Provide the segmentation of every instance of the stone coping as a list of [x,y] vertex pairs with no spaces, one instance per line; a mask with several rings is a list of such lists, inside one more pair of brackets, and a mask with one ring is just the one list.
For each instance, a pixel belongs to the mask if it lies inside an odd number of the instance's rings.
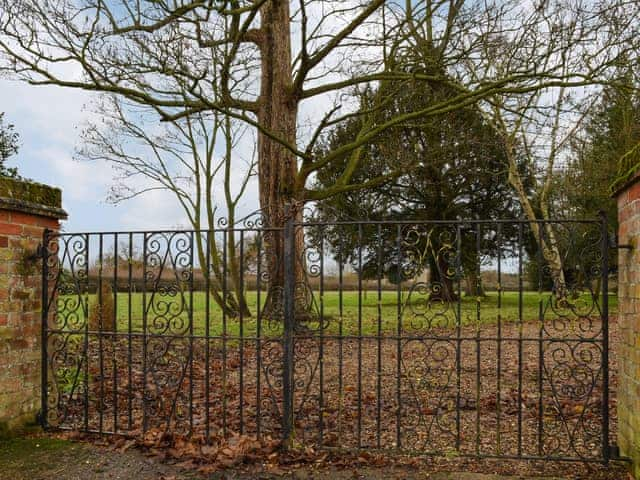
[[39,204],[22,200],[17,200],[12,198],[0,197],[0,210],[6,210],[17,211],[30,214],[63,220],[68,219],[68,214],[64,209],[55,207],[46,206]]
[[611,195],[612,198],[616,198],[632,187],[637,183],[640,182],[640,170],[633,175],[633,176],[623,183],[615,188]]
[[62,209],[61,204],[62,191],[58,188],[22,179],[7,177],[0,177],[0,209],[17,211],[62,220],[68,217],[66,211]]

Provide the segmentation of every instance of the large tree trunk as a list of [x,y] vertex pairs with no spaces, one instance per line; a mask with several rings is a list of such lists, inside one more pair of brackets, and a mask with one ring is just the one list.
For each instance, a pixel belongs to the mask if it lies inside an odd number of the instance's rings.
[[[260,44],[262,64],[261,77],[261,90],[258,113],[258,123],[294,148],[296,144],[296,132],[298,99],[292,95],[291,34],[289,0],[272,0],[265,3],[261,12],[262,36]],[[297,221],[302,220],[302,207],[297,196],[301,193],[294,191],[297,169],[297,160],[295,154],[283,144],[258,131],[259,197],[266,228],[282,228],[288,216],[293,215]],[[269,288],[263,313],[266,318],[279,319],[282,314],[282,295],[284,280],[283,232],[267,232],[265,234],[265,251],[269,281]],[[304,241],[302,229],[296,229],[296,282],[299,289],[307,287],[304,278]],[[290,212],[285,212],[286,205],[291,205]]]

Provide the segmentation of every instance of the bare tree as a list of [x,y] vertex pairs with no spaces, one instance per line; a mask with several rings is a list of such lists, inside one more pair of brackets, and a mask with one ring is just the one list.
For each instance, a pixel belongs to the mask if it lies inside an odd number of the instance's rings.
[[18,152],[19,146],[19,137],[18,133],[14,131],[14,124],[6,124],[4,121],[4,113],[0,112],[0,175],[15,177],[17,176],[17,168],[6,167],[7,160]]
[[[566,299],[567,287],[559,244],[551,219],[551,202],[554,180],[570,151],[570,141],[581,126],[603,85],[615,82],[611,75],[618,58],[629,55],[628,46],[619,43],[620,33],[617,29],[629,27],[611,18],[613,12],[601,11],[595,3],[588,18],[581,9],[569,9],[546,13],[540,20],[546,28],[525,29],[507,38],[486,31],[484,56],[469,69],[479,80],[497,71],[506,76],[517,74],[521,70],[523,61],[519,54],[525,44],[538,49],[542,44],[550,54],[542,59],[541,70],[552,64],[560,76],[570,75],[580,58],[596,58],[600,52],[606,52],[602,68],[608,73],[589,85],[549,85],[532,92],[495,92],[478,103],[480,110],[502,139],[505,147],[509,182],[516,192],[536,242],[550,270],[557,299]],[[523,161],[528,165],[527,172],[535,172],[533,189],[528,189],[518,164]],[[579,39],[590,39],[590,44],[585,44]],[[620,3],[619,8],[627,7]]]
[[[577,87],[600,82],[620,49],[632,50],[638,39],[638,3],[630,0],[538,0],[534,2],[511,0],[229,0],[0,0],[0,69],[35,84],[50,84],[116,94],[154,109],[163,120],[175,120],[201,112],[222,112],[255,128],[258,133],[258,159],[260,202],[268,226],[282,226],[286,206],[325,198],[337,193],[378,185],[404,170],[401,164],[383,176],[353,182],[353,173],[362,161],[362,148],[384,130],[463,107],[500,95],[524,95],[550,87]],[[385,80],[403,82],[406,89],[418,82],[449,85],[459,94],[377,123],[374,115],[357,111],[350,95],[360,87]],[[318,158],[314,145],[326,129],[357,115],[363,115],[362,127],[350,142]],[[497,38],[510,41],[513,69],[488,68],[479,76],[478,64],[486,64],[487,40]],[[308,181],[316,172],[347,153],[350,158],[332,187],[314,190]],[[282,285],[283,268],[280,242],[271,242],[269,275],[274,285]],[[397,63],[385,61],[397,55],[412,56],[421,69],[396,68]],[[567,44],[571,46],[569,63],[562,56]],[[605,48],[598,39],[605,34],[610,35]],[[385,107],[383,99],[373,109]],[[302,209],[293,208],[298,219]]]
[[[247,160],[244,169],[240,168],[238,154],[233,152],[246,129],[235,125],[228,116],[215,113],[201,112],[158,125],[152,115],[150,122],[148,107],[136,105],[113,95],[103,95],[98,105],[99,120],[89,123],[82,136],[84,141],[76,153],[78,158],[91,161],[105,161],[113,166],[118,175],[111,189],[110,200],[116,203],[157,190],[169,191],[181,207],[194,233],[194,242],[203,276],[209,280],[210,292],[215,302],[230,316],[250,314],[241,285],[240,261],[236,251],[237,235],[233,229],[226,231],[222,240],[224,247],[217,241],[213,232],[221,226],[234,225],[237,207],[255,170],[254,154]],[[221,296],[225,278],[229,277],[231,291]],[[216,147],[224,149],[222,155],[216,155]],[[222,200],[216,196],[216,190],[223,191]]]
[[[556,294],[562,298],[566,296],[566,283],[560,250],[553,224],[549,222],[551,218],[550,198],[562,155],[567,153],[569,142],[575,132],[580,126],[584,116],[573,118],[572,127],[567,124],[569,116],[576,117],[577,111],[570,107],[570,97],[564,87],[552,92],[540,92],[532,95],[517,108],[509,107],[499,99],[495,99],[486,115],[504,142],[507,162],[508,179],[515,191],[529,224],[535,240],[550,268]],[[526,187],[519,164],[524,161],[527,166],[526,171],[535,173],[528,181],[533,180],[534,184],[532,189]]]

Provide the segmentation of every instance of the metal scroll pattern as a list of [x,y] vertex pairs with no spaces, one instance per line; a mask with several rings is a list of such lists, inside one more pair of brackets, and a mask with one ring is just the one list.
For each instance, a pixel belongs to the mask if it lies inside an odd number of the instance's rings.
[[[598,455],[602,446],[607,418],[602,418],[609,413],[604,409],[603,386],[606,368],[604,354],[609,345],[604,339],[602,312],[601,289],[606,288],[603,284],[603,261],[607,260],[607,252],[602,243],[607,241],[599,224],[592,224],[578,230],[572,225],[561,224],[554,225],[557,237],[565,239],[564,248],[556,248],[565,255],[561,260],[564,267],[566,288],[562,295],[550,295],[545,304],[544,319],[541,328],[543,359],[544,394],[549,401],[544,403],[541,411],[544,421],[542,428],[543,454],[549,456],[562,454],[582,458],[591,458]],[[553,277],[553,270],[546,265],[543,276]],[[544,240],[551,242],[547,235]]]
[[[407,293],[402,312],[402,332],[401,347],[403,380],[401,389],[399,422],[402,426],[400,443],[410,445],[426,452],[445,451],[456,444],[457,376],[457,343],[453,336],[460,323],[455,307],[458,294],[459,272],[459,228],[454,225],[418,225],[403,226],[398,243]],[[426,265],[431,267],[427,279],[424,272]]]
[[145,235],[144,246],[143,332],[145,337],[144,393],[143,397],[145,429],[157,427],[182,433],[188,433],[193,422],[193,413],[189,396],[192,394],[194,342],[192,338],[193,332],[193,298],[189,296],[193,289],[192,282],[193,278],[194,244],[193,233],[176,232]]
[[44,239],[44,247],[45,255],[43,268],[47,290],[44,320],[49,331],[46,342],[48,356],[46,392],[47,410],[46,422],[54,426],[67,425],[79,429],[83,427],[86,421],[83,414],[88,395],[87,335],[88,327],[88,248],[87,236],[82,235],[60,236],[48,235]]
[[[607,295],[608,261],[606,225],[600,222],[542,222],[536,227],[521,221],[351,221],[330,223],[289,219],[285,228],[270,227],[261,216],[245,218],[240,226],[221,222],[215,230],[76,234],[47,234],[44,240],[44,319],[46,374],[43,395],[47,426],[76,430],[144,435],[151,431],[201,436],[208,439],[238,435],[291,439],[304,446],[389,449],[421,453],[524,458],[588,460],[606,460],[610,429],[609,361]],[[246,309],[227,301],[231,297],[247,299]]]
[[[262,228],[253,217],[241,226],[206,232],[180,231],[73,234],[48,234],[44,241],[45,258],[43,284],[47,286],[44,313],[46,342],[47,378],[43,390],[45,424],[50,427],[103,433],[144,434],[173,433],[208,437],[241,434],[278,436],[281,427],[283,375],[282,310],[282,285],[274,285],[282,242],[281,230]],[[249,305],[245,311],[223,310],[218,301],[245,294]]]

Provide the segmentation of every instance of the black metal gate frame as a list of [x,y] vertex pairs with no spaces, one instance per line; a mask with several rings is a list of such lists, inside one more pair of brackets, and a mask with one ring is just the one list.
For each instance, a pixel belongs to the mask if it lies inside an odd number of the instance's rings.
[[[523,336],[523,276],[525,232],[532,224],[523,220],[392,222],[286,222],[283,229],[264,229],[260,224],[202,232],[188,231],[76,233],[45,232],[43,240],[42,403],[42,426],[111,433],[137,433],[134,403],[139,402],[143,411],[142,431],[147,430],[162,399],[152,397],[150,381],[159,392],[166,384],[176,389],[165,428],[177,428],[184,409],[188,409],[188,432],[193,431],[197,406],[193,391],[204,382],[207,438],[210,434],[212,395],[224,389],[222,401],[226,407],[229,374],[237,373],[239,380],[239,433],[261,436],[266,433],[282,437],[285,445],[301,441],[325,447],[348,447],[352,445],[326,445],[322,437],[334,432],[324,418],[328,411],[324,401],[333,386],[324,384],[325,364],[336,360],[326,352],[338,348],[340,403],[344,395],[345,348],[354,348],[358,356],[356,414],[357,448],[394,449],[409,453],[451,453],[479,457],[609,462],[615,449],[610,446],[608,285],[609,269],[609,243],[606,218],[593,221],[541,221],[536,224],[544,239],[547,224],[567,230],[566,249],[574,248],[573,229],[585,228],[598,235],[570,260],[589,268],[573,273],[585,276],[575,290],[589,295],[593,305],[585,317],[569,308],[561,321],[583,322],[575,336],[549,334],[541,300],[537,337]],[[239,235],[241,272],[244,240],[251,232],[260,238],[268,231],[282,233],[284,270],[282,334],[274,337],[263,333],[258,312],[256,336],[244,336],[242,313],[239,320],[240,335],[227,335],[227,318],[223,316],[223,334],[210,334],[210,295],[206,295],[205,336],[194,333],[194,236],[205,235],[207,247],[220,235]],[[402,261],[416,253],[408,251],[424,240],[412,238],[445,233],[449,238],[436,246],[435,266],[446,257],[447,278],[457,287],[457,299],[454,303],[455,333],[444,335],[433,325],[409,332],[402,323],[407,309],[414,308],[409,298],[421,289],[425,308],[433,308],[434,285],[413,282],[405,305],[402,277],[397,283],[397,323],[394,335],[382,334],[382,238],[394,230],[399,273]],[[513,229],[518,272],[518,335],[505,338],[499,316],[495,336],[480,336],[481,306],[477,301],[477,335],[464,335],[461,293],[463,228],[475,239],[477,258],[482,257],[482,233],[491,230],[497,237],[498,309],[502,308],[501,261],[505,262],[501,234],[508,227]],[[358,333],[344,335],[342,322],[344,261],[339,259],[340,332],[331,334],[323,309],[326,231],[352,228],[357,231]],[[89,330],[89,245],[98,240],[99,273],[96,294],[101,305],[105,240],[112,237],[115,251],[113,269],[114,331],[104,330],[102,317],[97,331]],[[491,341],[497,349],[497,452],[483,452],[480,443],[482,369],[480,359],[484,346]],[[500,448],[501,379],[510,369],[502,364],[501,350],[511,343],[517,344],[517,369],[516,446]],[[362,335],[363,247],[365,229],[380,238],[376,254],[377,335]],[[523,357],[526,343],[538,344],[536,437],[537,451],[527,450],[524,427]],[[319,282],[318,323],[313,327],[300,330],[296,316],[300,308],[311,308],[297,302],[296,261],[316,263],[313,275]],[[468,416],[462,402],[463,344],[471,344],[475,360],[475,444],[471,450],[463,448],[463,416]],[[143,240],[143,332],[132,331],[132,244],[139,235]],[[440,385],[436,380],[447,372],[443,365],[421,369],[427,388],[409,401],[402,388],[416,389],[418,374],[411,370],[421,358],[449,355],[454,350],[455,384]],[[128,332],[118,332],[118,239],[128,240]],[[375,414],[363,413],[363,374],[363,342],[375,343]],[[246,417],[246,349],[251,341],[255,343],[256,383],[256,425],[249,427]],[[442,441],[434,452],[405,447],[402,440],[412,432],[402,421],[429,402],[435,402],[431,411],[415,413],[415,439],[427,438],[422,445],[450,436],[454,441]],[[395,399],[384,397],[383,373],[386,355],[395,356]],[[169,321],[166,313],[152,317],[153,301],[158,295],[182,310]],[[296,231],[320,231],[320,242],[307,241],[304,252],[296,251]],[[162,277],[164,269],[186,284],[185,290],[167,292]],[[221,353],[223,382],[213,390],[212,357]],[[362,443],[363,422],[375,423],[374,446]],[[573,397],[576,402],[569,407],[581,412],[576,423],[567,416],[561,399]],[[544,443],[549,412],[556,412],[551,448]],[[129,375],[126,388],[118,385],[118,362],[125,362]],[[203,379],[193,372],[203,341],[205,370]],[[241,361],[235,369],[229,365],[229,348],[236,341]],[[171,332],[170,322],[183,313],[189,319],[184,329]],[[537,252],[539,291],[542,295],[544,254]],[[260,293],[263,264],[258,246],[256,286]],[[223,295],[227,295],[227,251],[223,250]],[[455,408],[444,406],[441,396],[455,392]],[[396,418],[393,433],[384,408],[389,404]],[[113,410],[112,429],[104,428],[104,412]],[[600,281],[601,302],[587,284]],[[311,357],[314,364],[301,374],[295,369]],[[119,405],[126,404],[127,425],[121,425]],[[223,435],[229,435],[228,411],[224,410]],[[563,383],[554,384],[552,368],[558,368]],[[300,428],[306,414],[320,419]],[[312,428],[313,441],[300,436],[300,431]],[[118,357],[119,341],[126,345],[126,358]],[[135,381],[137,362],[142,363],[142,380]],[[167,322],[167,329],[154,330],[157,319]],[[546,346],[556,347],[549,367]],[[261,424],[260,416],[271,415],[272,425]],[[100,364],[93,380],[90,366],[91,362]],[[266,384],[271,399],[260,398]],[[137,398],[133,389],[142,387],[142,399]],[[418,348],[413,356],[403,357],[410,348]],[[263,356],[268,343],[273,359]],[[395,347],[386,351],[382,343],[391,342]],[[222,345],[222,352],[212,348],[212,342]],[[600,326],[591,317],[597,310]],[[204,267],[210,272],[210,254]],[[204,289],[210,292],[209,274]],[[311,414],[302,408],[312,404]],[[173,303],[169,296],[182,297]],[[66,297],[77,295],[77,302]]]

